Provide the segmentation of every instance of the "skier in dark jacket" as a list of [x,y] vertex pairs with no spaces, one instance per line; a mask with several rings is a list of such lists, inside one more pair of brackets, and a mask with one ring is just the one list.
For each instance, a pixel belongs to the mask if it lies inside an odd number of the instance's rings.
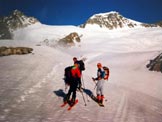
[[75,102],[76,96],[76,92],[79,80],[81,76],[81,74],[77,63],[74,63],[74,65],[71,70],[72,77],[71,80],[72,80],[69,85],[70,85],[69,91],[68,92],[65,98],[65,102],[66,102],[70,101],[70,97],[72,93],[71,105],[73,105]]

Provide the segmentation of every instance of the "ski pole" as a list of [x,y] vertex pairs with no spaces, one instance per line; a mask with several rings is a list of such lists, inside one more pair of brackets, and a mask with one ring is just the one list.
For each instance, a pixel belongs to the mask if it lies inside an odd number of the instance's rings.
[[95,82],[95,78],[92,77],[92,79],[95,84],[94,90],[97,86],[97,83]]
[[[84,81],[83,78],[83,74],[81,78],[83,79],[81,80],[84,88],[85,89]],[[86,94],[87,101],[89,102],[88,95]]]
[[82,95],[84,103],[85,103],[85,107],[87,105],[85,99],[82,91],[80,91]]
[[97,86],[97,85],[96,83],[94,89],[95,90]]

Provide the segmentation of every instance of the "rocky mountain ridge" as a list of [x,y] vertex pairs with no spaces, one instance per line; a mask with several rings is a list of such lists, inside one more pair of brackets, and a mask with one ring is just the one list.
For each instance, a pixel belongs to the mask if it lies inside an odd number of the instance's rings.
[[[111,12],[96,14],[90,17],[84,24],[80,25],[81,28],[89,28],[89,26],[96,26],[96,25],[100,28],[105,28],[111,30],[121,28],[127,28],[144,27],[162,27],[162,22],[158,22],[154,24],[150,24],[138,22],[124,17],[118,12],[112,11]],[[18,29],[27,27],[28,26],[32,25],[36,23],[40,23],[37,19],[33,17],[29,17],[25,15],[20,11],[18,10],[14,10],[10,16],[5,17],[1,17],[0,20],[0,39],[12,39],[13,37],[13,31]]]
[[96,14],[90,17],[84,24],[80,25],[80,27],[85,28],[89,26],[89,25],[91,26],[96,25],[100,27],[101,28],[106,28],[110,30],[114,29],[127,27],[128,28],[141,27],[157,27],[160,25],[156,24],[148,24],[135,21],[124,17],[118,12],[112,11],[113,12],[104,13]]
[[1,27],[0,34],[0,39],[11,39],[12,37],[12,32],[17,29],[26,27],[33,24],[38,23],[40,23],[37,19],[33,17],[29,17],[25,15],[20,11],[18,10],[14,10],[11,14],[10,16],[5,17],[1,17],[0,20],[0,29]]

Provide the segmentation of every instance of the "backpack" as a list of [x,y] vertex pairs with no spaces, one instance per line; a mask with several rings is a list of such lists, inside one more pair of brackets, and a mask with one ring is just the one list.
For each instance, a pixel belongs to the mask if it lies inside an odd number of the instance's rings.
[[65,68],[64,71],[64,81],[65,83],[70,85],[70,84],[72,80],[72,75],[71,70],[73,66],[69,66]]
[[108,80],[109,76],[109,68],[105,66],[103,66],[103,68],[105,72],[104,80]]
[[80,60],[76,62],[79,64],[79,69],[82,71],[86,70],[85,69],[85,65],[83,61],[84,60]]

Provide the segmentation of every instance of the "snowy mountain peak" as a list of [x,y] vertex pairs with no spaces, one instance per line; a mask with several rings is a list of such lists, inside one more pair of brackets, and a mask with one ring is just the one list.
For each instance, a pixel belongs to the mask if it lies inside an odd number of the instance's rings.
[[0,29],[1,27],[0,34],[0,39],[11,39],[12,37],[12,32],[17,29],[26,27],[30,25],[32,25],[36,23],[40,23],[36,18],[32,17],[28,17],[22,13],[22,12],[18,10],[14,10],[11,14],[11,15],[4,17],[0,18]]
[[13,15],[18,16],[20,15],[21,16],[24,14],[22,12],[18,10],[14,10],[12,13]]
[[116,14],[120,15],[119,14],[119,13],[115,11],[109,11],[111,12],[104,13],[94,14],[94,15],[90,17],[90,19],[94,18],[98,16],[106,17],[110,15],[111,14],[115,15]]
[[7,23],[7,24],[9,28],[14,30],[18,28],[22,28],[27,26],[30,25],[34,24],[38,22],[39,22],[36,18],[32,17],[28,17],[22,13],[22,12],[18,10],[14,10],[10,16],[6,17],[3,18],[3,22]]
[[86,28],[88,25],[88,27],[91,26],[96,26],[96,25],[101,28],[107,28],[111,30],[113,29],[120,28],[132,28],[140,26],[142,27],[142,26],[146,27],[150,27],[153,25],[146,24],[132,20],[124,17],[120,14],[118,13],[120,12],[112,11],[111,12],[103,13],[96,14],[92,16],[82,25],[81,26],[81,27]]

